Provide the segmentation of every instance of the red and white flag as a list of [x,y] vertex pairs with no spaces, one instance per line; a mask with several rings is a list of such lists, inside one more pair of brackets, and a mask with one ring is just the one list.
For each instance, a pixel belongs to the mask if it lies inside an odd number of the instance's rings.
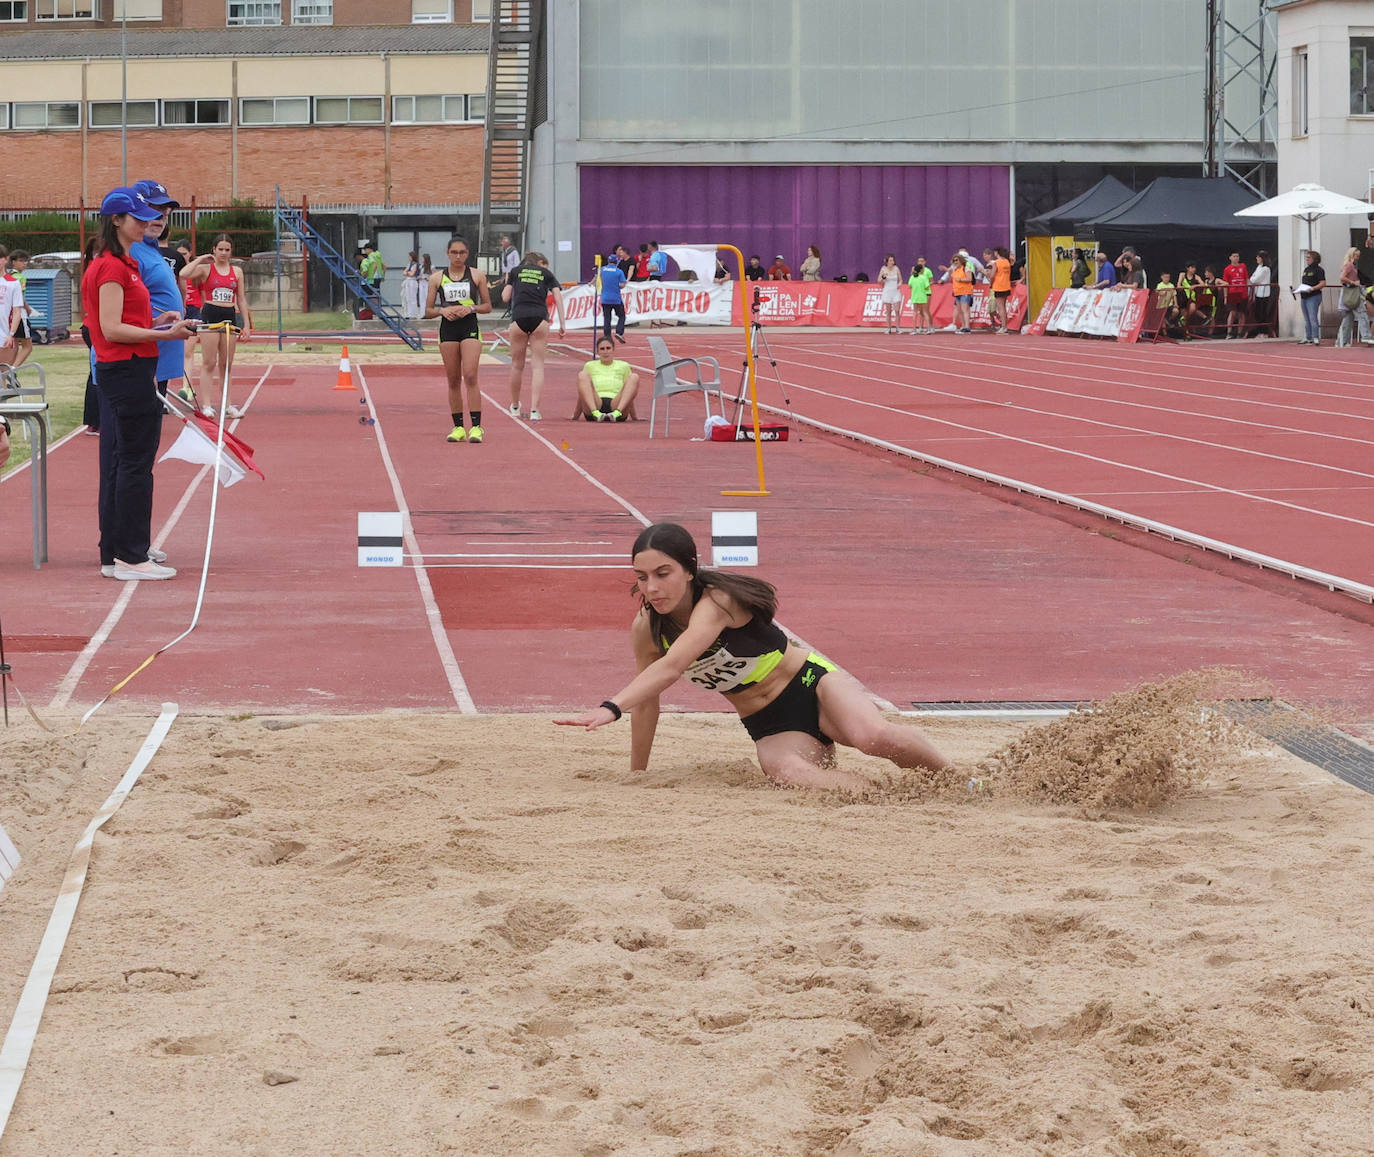
[[172,445],[162,456],[160,462],[170,458],[183,460],[200,465],[218,465],[217,474],[220,484],[227,488],[242,480],[251,471],[261,477],[266,477],[254,461],[254,449],[227,429],[223,431],[223,454],[217,448],[218,426],[214,420],[196,413],[188,420],[183,417],[183,429]]

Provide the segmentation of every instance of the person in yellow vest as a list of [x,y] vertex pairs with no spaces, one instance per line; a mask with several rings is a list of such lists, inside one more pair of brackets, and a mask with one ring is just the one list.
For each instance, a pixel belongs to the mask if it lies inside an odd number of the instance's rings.
[[639,376],[626,361],[616,360],[614,342],[608,337],[602,337],[597,344],[597,359],[587,362],[578,375],[578,401],[571,420],[585,417],[586,421],[607,421],[620,422],[637,419],[634,404],[640,381]]

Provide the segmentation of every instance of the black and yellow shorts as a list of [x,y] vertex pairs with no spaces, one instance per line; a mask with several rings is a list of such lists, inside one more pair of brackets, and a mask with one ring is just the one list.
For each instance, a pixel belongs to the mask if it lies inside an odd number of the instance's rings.
[[819,718],[819,703],[816,692],[816,686],[825,674],[836,669],[834,664],[813,652],[776,698],[759,710],[741,719],[752,739],[757,742],[765,737],[786,732],[801,732],[812,736],[826,746],[834,745],[834,740],[821,729]]

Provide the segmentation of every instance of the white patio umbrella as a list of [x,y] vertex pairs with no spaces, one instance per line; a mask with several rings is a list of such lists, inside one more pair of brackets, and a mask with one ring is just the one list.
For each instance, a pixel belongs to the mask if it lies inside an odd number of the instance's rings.
[[1307,222],[1307,242],[1304,248],[1309,251],[1312,247],[1312,223],[1325,215],[1350,215],[1374,213],[1374,204],[1331,191],[1317,184],[1298,184],[1289,191],[1235,212],[1235,216],[1276,217],[1294,217]]

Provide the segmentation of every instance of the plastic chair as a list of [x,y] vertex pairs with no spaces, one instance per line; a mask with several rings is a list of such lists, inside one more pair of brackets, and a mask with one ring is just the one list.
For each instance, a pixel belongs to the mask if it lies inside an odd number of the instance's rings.
[[[660,398],[665,399],[665,416],[664,437],[669,433],[669,407],[672,395],[688,392],[700,392],[703,397],[707,419],[713,415],[710,398],[713,391],[718,400],[722,417],[724,408],[719,362],[711,357],[672,357],[663,339],[650,336],[649,341],[654,360],[654,386],[651,407],[649,437],[653,437],[657,403]],[[709,380],[703,377],[702,365],[708,365],[714,374]],[[679,376],[679,369],[690,367],[692,376],[686,378]]]

